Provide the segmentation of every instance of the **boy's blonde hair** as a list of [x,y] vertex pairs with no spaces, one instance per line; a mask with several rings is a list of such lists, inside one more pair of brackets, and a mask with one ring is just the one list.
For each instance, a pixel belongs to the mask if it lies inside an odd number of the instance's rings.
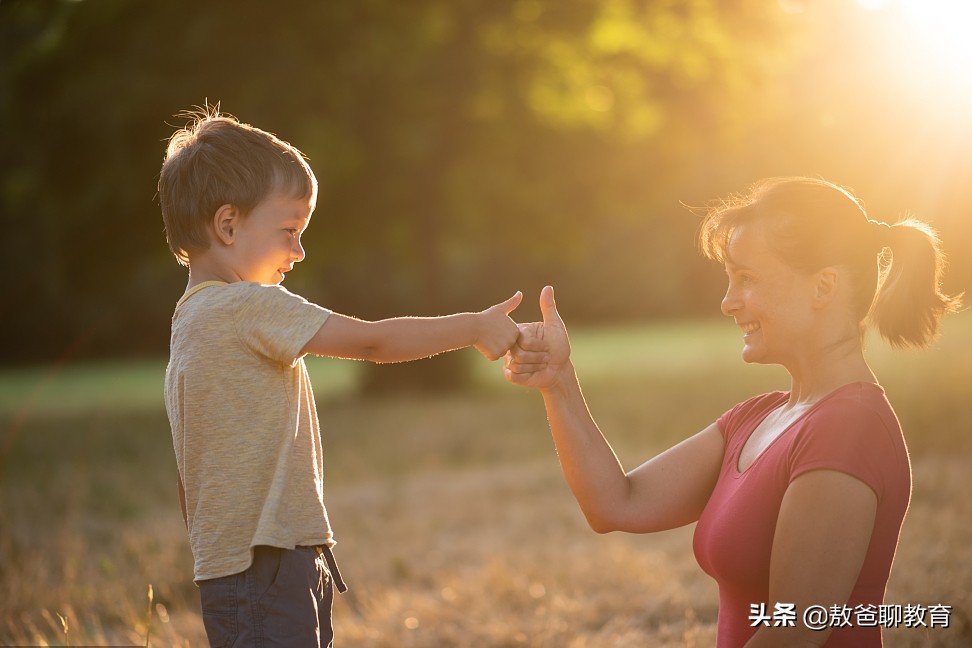
[[218,104],[181,113],[189,122],[170,137],[159,180],[159,196],[168,245],[179,263],[188,267],[190,254],[208,249],[210,243],[209,228],[216,211],[225,204],[235,205],[245,217],[265,198],[278,193],[291,198],[316,200],[317,181],[304,156],[298,149],[268,132],[240,122],[233,116],[220,113]]

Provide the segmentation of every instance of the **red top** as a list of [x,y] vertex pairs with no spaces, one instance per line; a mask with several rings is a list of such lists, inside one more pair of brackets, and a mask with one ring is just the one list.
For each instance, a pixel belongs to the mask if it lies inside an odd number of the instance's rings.
[[[880,386],[870,383],[853,383],[841,387],[822,399],[774,440],[743,473],[738,470],[739,457],[746,440],[768,413],[788,402],[788,392],[776,392],[758,396],[737,405],[717,419],[726,443],[721,474],[697,525],[694,538],[694,552],[701,567],[719,583],[718,648],[742,647],[757,630],[750,619],[752,604],[766,603],[766,613],[772,617],[775,602],[768,601],[770,557],[781,501],[790,482],[805,472],[820,469],[843,471],[867,484],[877,495],[877,509],[873,533],[860,574],[848,602],[819,601],[821,606],[846,605],[852,610],[859,605],[875,605],[882,604],[902,523],[911,497],[911,471],[909,457],[899,423]],[[829,648],[848,646],[859,647],[882,646],[879,625],[835,628],[826,644]],[[804,611],[796,610],[798,623]]]

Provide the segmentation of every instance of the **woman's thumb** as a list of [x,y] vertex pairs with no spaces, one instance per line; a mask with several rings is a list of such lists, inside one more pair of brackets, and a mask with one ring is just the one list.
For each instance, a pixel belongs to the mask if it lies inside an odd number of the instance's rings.
[[540,298],[539,302],[544,324],[554,324],[563,325],[562,320],[557,310],[553,287],[548,285],[543,288],[540,294]]

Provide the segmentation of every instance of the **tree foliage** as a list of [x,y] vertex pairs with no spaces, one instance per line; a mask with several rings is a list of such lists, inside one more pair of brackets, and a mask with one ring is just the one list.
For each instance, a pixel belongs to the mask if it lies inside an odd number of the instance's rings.
[[[564,311],[576,321],[715,313],[721,281],[693,252],[696,218],[687,209],[769,174],[847,172],[839,181],[875,187],[874,171],[848,167],[836,140],[855,131],[868,117],[851,111],[855,98],[813,95],[799,83],[818,75],[815,88],[831,87],[831,55],[815,39],[826,16],[787,13],[770,0],[440,0],[328,2],[138,2],[134,0],[4,0],[0,5],[0,117],[5,125],[0,164],[6,312],[1,330],[17,344],[2,356],[7,362],[108,354],[165,353],[170,312],[186,278],[168,255],[154,195],[166,137],[180,123],[173,114],[206,101],[291,141],[307,154],[322,184],[318,208],[305,240],[309,256],[287,281],[292,288],[332,309],[368,318],[479,309],[523,289],[531,303],[543,283],[558,283]],[[804,128],[821,108],[846,115],[846,122],[825,131],[834,147],[822,150],[819,128]],[[522,317],[536,317],[536,308],[524,307]]]

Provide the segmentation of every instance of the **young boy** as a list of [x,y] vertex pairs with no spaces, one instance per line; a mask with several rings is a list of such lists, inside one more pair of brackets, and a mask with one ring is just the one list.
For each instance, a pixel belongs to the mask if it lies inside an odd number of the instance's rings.
[[179,262],[190,269],[187,290],[175,307],[164,393],[178,467],[180,496],[194,561],[194,578],[199,586],[205,628],[212,646],[330,646],[332,586],[345,590],[331,552],[334,541],[323,499],[323,457],[316,407],[303,356],[307,354],[382,362],[408,361],[472,345],[491,361],[502,356],[517,338],[518,328],[509,316],[522,299],[521,293],[481,312],[426,318],[397,318],[368,322],[334,313],[289,292],[280,285],[287,273],[306,256],[300,241],[316,204],[317,180],[300,151],[271,134],[219,114],[218,110],[189,115],[194,121],[171,136],[159,181],[160,202],[169,246]]

